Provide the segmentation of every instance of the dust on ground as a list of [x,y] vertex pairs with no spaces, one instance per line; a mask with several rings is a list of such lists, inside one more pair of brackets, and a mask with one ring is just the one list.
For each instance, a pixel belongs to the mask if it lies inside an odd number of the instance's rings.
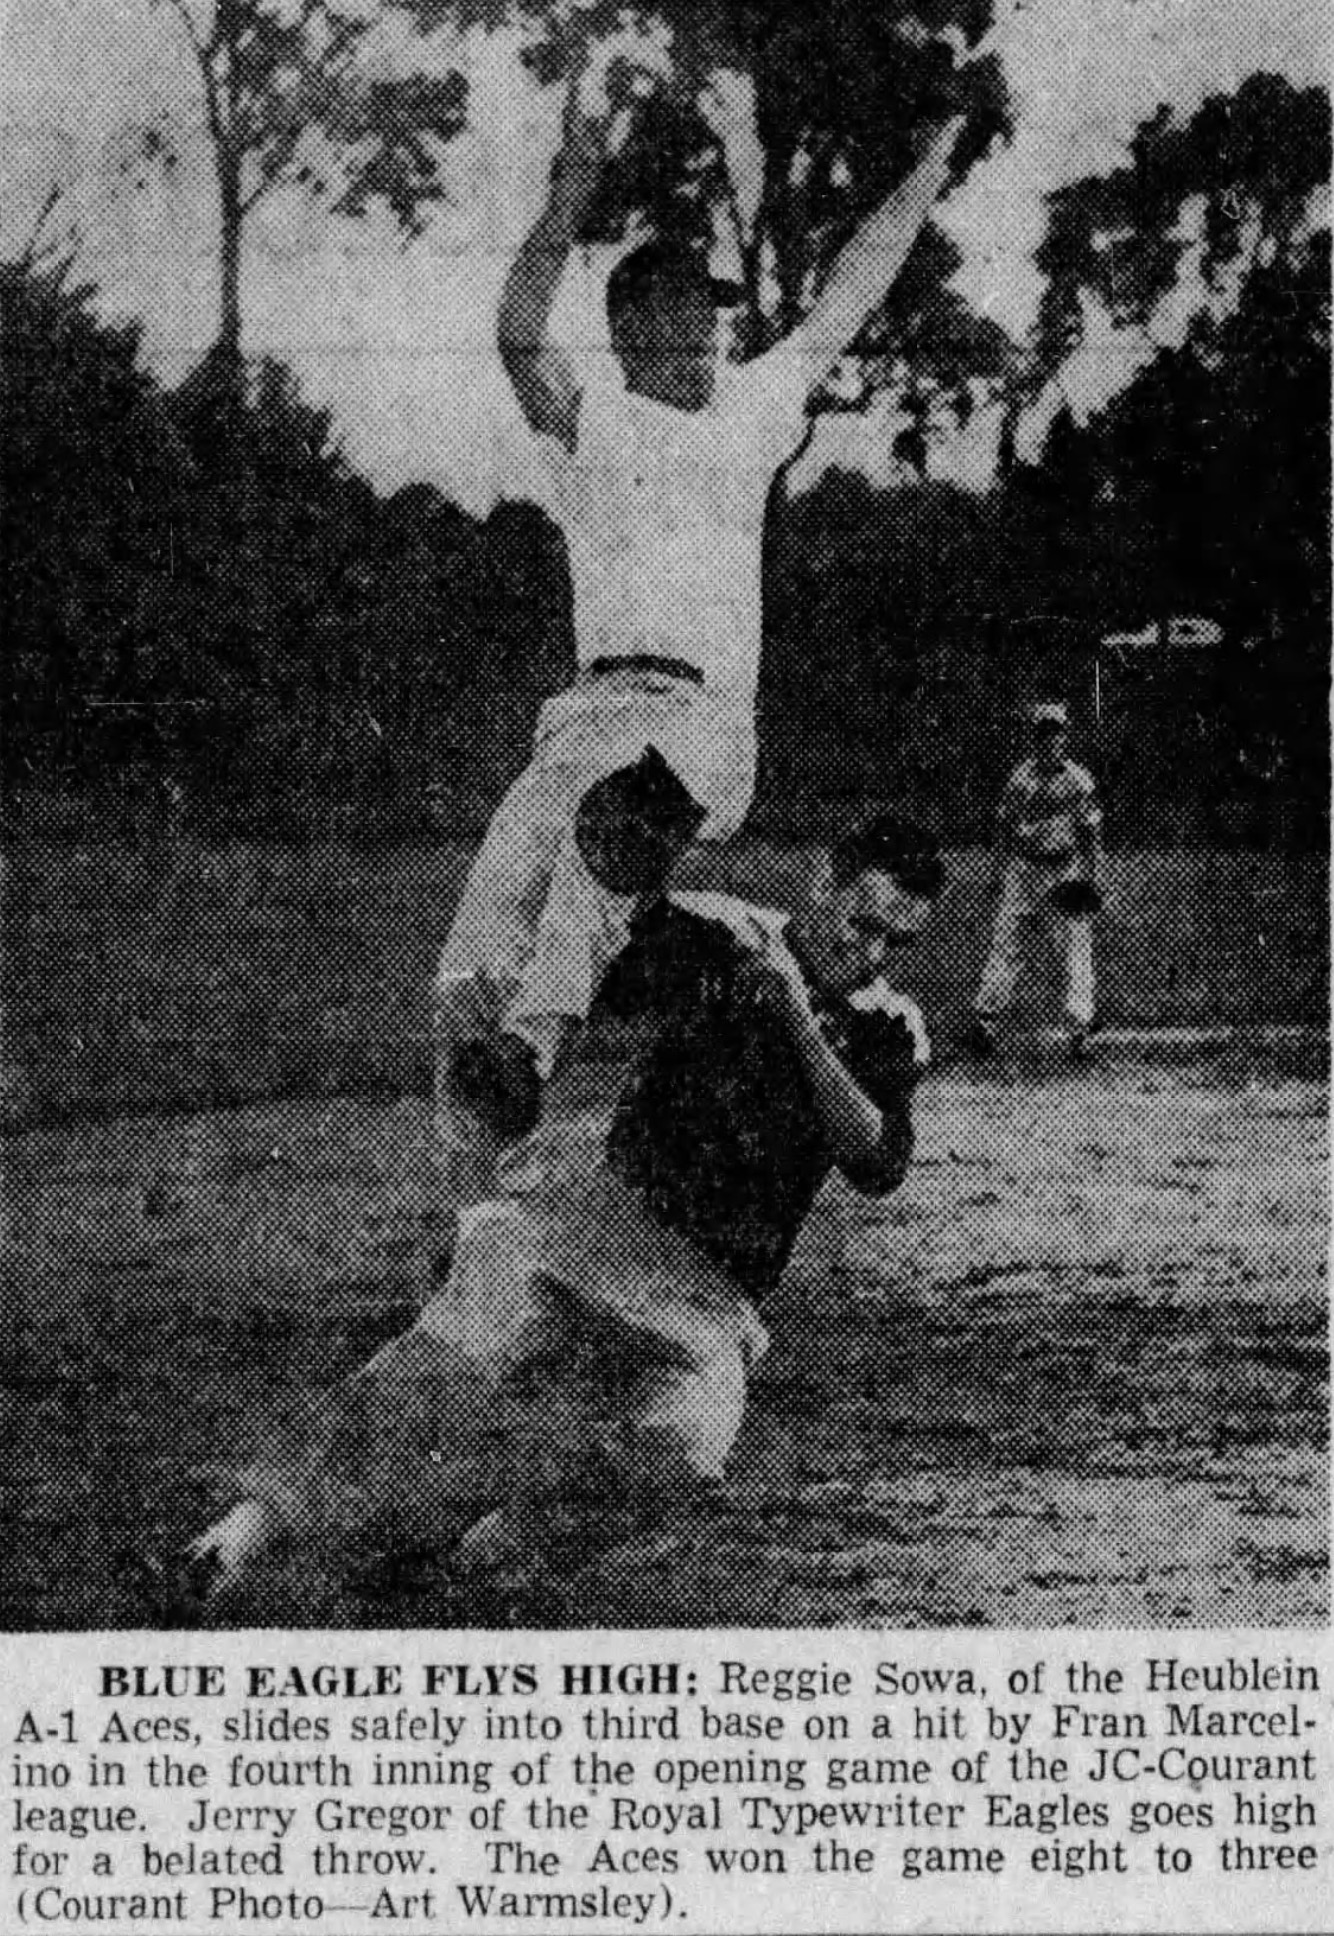
[[[276,1567],[228,1623],[293,1626],[666,1625],[1252,1625],[1322,1623],[1327,1617],[1326,1086],[1278,1076],[1227,1081],[1209,1068],[1111,1064],[1088,1071],[1014,1069],[938,1075],[919,1097],[919,1156],[907,1186],[886,1204],[829,1187],[767,1317],[774,1347],[758,1374],[723,1510],[624,1542],[582,1568],[530,1579],[489,1598],[453,1579],[437,1553],[338,1541]],[[8,1453],[0,1477],[0,1620],[8,1631],[143,1624],[136,1561],[196,1531],[211,1507],[206,1469],[247,1418],[338,1383],[429,1293],[430,1185],[424,1103],[401,1102],[299,1101],[210,1114],[50,1128],[11,1138],[6,1153],[10,1259],[2,1350]]]

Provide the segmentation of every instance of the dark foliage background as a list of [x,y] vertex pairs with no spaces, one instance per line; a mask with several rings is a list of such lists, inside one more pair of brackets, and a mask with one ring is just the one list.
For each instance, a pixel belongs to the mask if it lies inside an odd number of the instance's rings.
[[[1260,76],[1222,110],[1213,101],[1183,130],[1158,118],[1141,131],[1126,170],[1060,191],[1041,256],[1050,291],[1033,362],[992,370],[998,394],[1029,398],[1071,336],[1081,287],[1144,318],[1174,273],[1172,224],[1185,192],[1205,195],[1215,265],[1235,262],[1242,202],[1265,227],[1230,316],[1197,323],[1082,429],[1062,411],[1036,465],[1008,460],[983,496],[927,481],[889,492],[837,470],[798,498],[777,487],[770,520],[758,828],[781,835],[814,831],[850,802],[895,798],[919,805],[957,842],[984,834],[1013,741],[1015,704],[1044,686],[1067,689],[1122,841],[1324,846],[1327,819],[1329,579],[1329,231],[1295,241],[1303,199],[1328,173],[1328,100]],[[382,497],[341,454],[330,417],[304,400],[290,371],[270,361],[243,365],[237,382],[192,381],[170,393],[144,370],[137,327],[107,325],[71,257],[34,248],[0,267],[0,411],[3,415],[4,806],[12,825],[155,838],[186,822],[196,834],[421,838],[478,831],[524,758],[536,708],[573,667],[562,536],[534,506],[507,502],[479,523],[425,484]],[[876,325],[925,372],[949,333],[930,307],[952,265],[932,242]],[[1225,641],[1211,650],[1097,649],[1103,632],[1160,621],[1177,612],[1217,619]],[[1089,239],[1113,219],[1129,239],[1119,273]],[[940,394],[993,343],[930,375]]]

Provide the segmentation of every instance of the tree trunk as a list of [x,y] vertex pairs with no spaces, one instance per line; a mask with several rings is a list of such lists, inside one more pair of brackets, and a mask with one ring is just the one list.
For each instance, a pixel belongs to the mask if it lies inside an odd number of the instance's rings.
[[220,356],[229,361],[239,361],[241,324],[240,301],[240,250],[241,244],[239,198],[232,194],[224,193],[222,218],[220,323],[217,345]]
[[237,156],[224,152],[218,155],[220,226],[220,301],[218,334],[211,354],[217,373],[230,387],[239,386],[241,367],[241,256],[243,219],[239,161]]
[[242,0],[217,0],[210,64],[213,133],[219,196],[219,256],[220,290],[218,334],[208,360],[213,389],[223,402],[234,404],[240,400],[242,388],[241,315],[241,259],[243,220],[242,185],[243,142],[239,131],[240,90],[237,63],[245,22]]

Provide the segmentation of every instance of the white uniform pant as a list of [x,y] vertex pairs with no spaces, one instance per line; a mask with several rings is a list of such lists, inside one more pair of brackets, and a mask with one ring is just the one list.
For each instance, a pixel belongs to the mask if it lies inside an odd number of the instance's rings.
[[736,832],[750,803],[755,769],[753,710],[745,696],[714,693],[669,675],[632,668],[598,676],[586,674],[542,708],[531,762],[498,808],[473,864],[440,961],[434,987],[436,1129],[446,1172],[446,1194],[455,1205],[487,1195],[494,1157],[478,1119],[453,1093],[450,1069],[458,1047],[469,1035],[503,1028],[528,1040],[536,1051],[538,1072],[545,1080],[569,1031],[587,1017],[607,968],[626,943],[634,900],[607,892],[587,873],[574,840],[575,811],[587,788],[655,746],[708,813],[702,836],[719,841]]
[[602,1368],[614,1371],[616,1419],[621,1461],[641,1485],[656,1490],[676,1477],[719,1479],[743,1420],[747,1372],[764,1354],[769,1340],[760,1320],[729,1275],[688,1240],[656,1224],[612,1173],[600,1167],[591,1180],[566,1192],[559,1210],[542,1213],[508,1201],[482,1204],[465,1213],[449,1282],[418,1319],[418,1332],[456,1345],[479,1370],[485,1383],[498,1389],[524,1367],[540,1361],[548,1378],[539,1403],[545,1421],[554,1392],[569,1391],[580,1353],[591,1344]]
[[578,1485],[591,1468],[605,1483],[608,1467],[634,1496],[667,1499],[694,1481],[719,1479],[743,1421],[747,1373],[768,1347],[759,1318],[728,1274],[683,1238],[657,1227],[615,1178],[603,1173],[568,1192],[559,1212],[535,1213],[515,1201],[489,1202],[464,1213],[449,1280],[412,1326],[334,1391],[314,1397],[296,1425],[272,1434],[266,1455],[237,1465],[243,1493],[264,1501],[294,1534],[345,1533],[369,1519],[394,1518],[403,1536],[432,1536],[500,1502],[523,1508]]
[[1062,914],[1051,905],[1050,893],[1056,883],[1071,876],[1069,868],[1047,866],[1019,858],[1007,864],[989,952],[974,1009],[982,1021],[994,1021],[1010,1006],[1030,946],[1042,935],[1053,950],[1062,973],[1064,1013],[1072,1026],[1080,1030],[1091,1027],[1094,1013],[1094,976],[1091,921]]

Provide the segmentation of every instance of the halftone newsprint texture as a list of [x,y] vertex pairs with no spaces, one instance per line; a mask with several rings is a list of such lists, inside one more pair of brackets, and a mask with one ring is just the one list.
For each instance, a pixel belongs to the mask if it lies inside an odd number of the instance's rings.
[[176,1629],[175,1649],[253,1629],[391,1631],[820,1630],[831,1661],[843,1630],[1228,1630],[1241,1659],[1279,1630],[1316,1650],[1328,1625],[1329,46],[1324,8],[1293,0],[4,0],[0,7],[0,409],[3,413],[3,1264],[0,1633],[16,1637]]

